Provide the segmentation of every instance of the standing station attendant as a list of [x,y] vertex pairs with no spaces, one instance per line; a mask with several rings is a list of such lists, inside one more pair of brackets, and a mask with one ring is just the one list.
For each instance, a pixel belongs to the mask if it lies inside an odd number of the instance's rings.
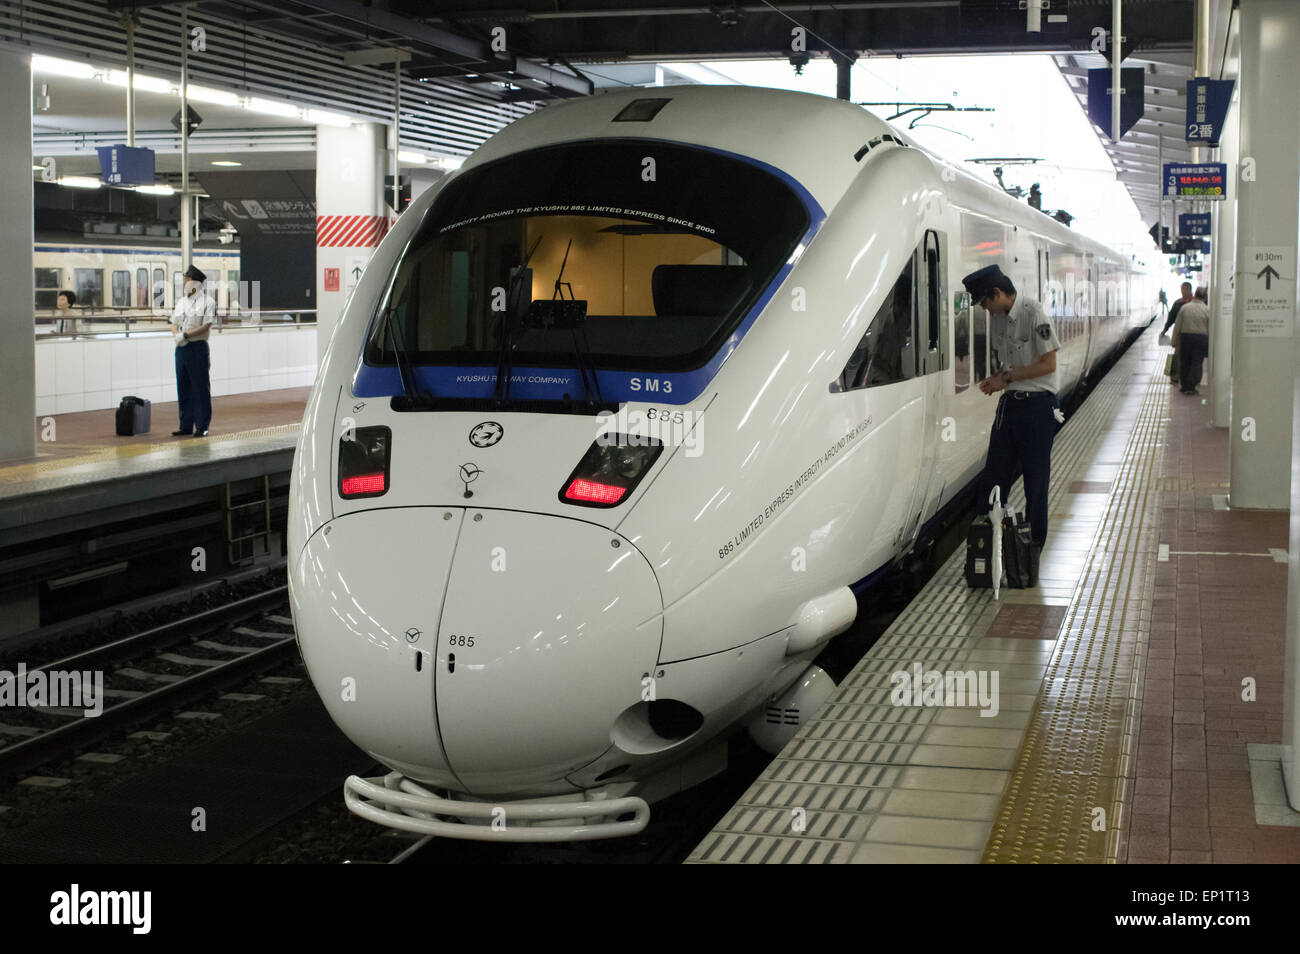
[[969,294],[990,314],[990,342],[995,372],[980,382],[980,390],[987,395],[1002,392],[991,433],[985,468],[981,478],[977,512],[988,512],[991,488],[999,486],[1004,504],[1017,472],[1023,470],[1028,517],[1034,547],[1033,574],[1036,578],[1037,556],[1047,537],[1050,454],[1056,432],[1064,419],[1059,409],[1056,352],[1061,346],[1053,323],[1038,301],[1016,292],[1015,286],[996,264],[966,275],[962,281]]
[[208,339],[211,326],[215,318],[216,302],[204,291],[205,274],[191,264],[185,273],[183,295],[176,305],[170,327],[176,341],[175,362],[179,408],[179,428],[172,436],[207,436],[211,419],[210,364]]

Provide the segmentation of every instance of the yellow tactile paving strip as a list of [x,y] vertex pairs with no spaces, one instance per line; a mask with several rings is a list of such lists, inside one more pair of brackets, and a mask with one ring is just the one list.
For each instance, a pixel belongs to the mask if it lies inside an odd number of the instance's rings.
[[[1089,562],[1097,549],[1122,543],[1106,522],[1108,494],[1068,492],[1079,481],[1101,481],[1123,490],[1119,477],[1148,397],[1159,354],[1148,333],[1107,374],[1053,445],[1052,530],[1044,555],[1040,588],[1004,591],[995,603],[989,590],[969,590],[962,577],[963,552],[955,552],[834,692],[824,709],[804,726],[688,858],[689,863],[979,863],[1002,808],[1026,733],[1061,638],[1082,632],[1079,601]],[[925,669],[976,670],[1000,674],[999,711],[995,716],[970,705],[916,708],[891,702],[892,673],[918,664]],[[1060,779],[1065,793],[1085,782],[1083,773]],[[1025,626],[996,621],[1008,606]],[[1061,822],[1048,819],[1042,830],[1059,838]],[[1024,505],[1020,483],[1009,494],[1018,511]],[[1072,607],[1076,629],[1064,624]]]
[[1084,571],[1071,602],[981,860],[992,863],[1113,863],[1118,859],[1124,816],[1131,799],[1130,782],[1143,650],[1152,608],[1161,485],[1160,473],[1170,387],[1152,363],[1149,384]]

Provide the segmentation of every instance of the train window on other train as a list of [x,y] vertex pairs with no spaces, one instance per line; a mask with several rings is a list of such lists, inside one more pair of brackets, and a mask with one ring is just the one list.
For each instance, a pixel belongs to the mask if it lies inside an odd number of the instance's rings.
[[111,290],[113,307],[129,307],[131,303],[131,278],[129,270],[113,270],[112,275],[112,283]]
[[103,270],[92,268],[74,268],[74,288],[77,298],[78,305],[85,305],[95,307],[103,307]]
[[135,274],[135,307],[140,308],[145,308],[149,307],[149,272],[147,268],[137,268]]
[[35,268],[34,273],[35,283],[35,307],[40,308],[55,308],[57,304],[57,298],[61,287],[60,268]]
[[153,285],[153,303],[154,307],[160,309],[165,308],[166,300],[166,274],[164,268],[154,268],[152,273]]

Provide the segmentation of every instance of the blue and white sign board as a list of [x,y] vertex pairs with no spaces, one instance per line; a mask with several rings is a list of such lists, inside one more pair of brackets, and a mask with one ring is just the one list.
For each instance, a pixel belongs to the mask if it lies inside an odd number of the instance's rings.
[[1181,236],[1207,236],[1211,234],[1211,213],[1184,213],[1178,215],[1178,231]]
[[155,152],[147,148],[130,147],[125,145],[97,147],[102,182],[111,185],[153,185],[155,181]]
[[1189,80],[1186,87],[1186,141],[1196,143],[1204,142],[1217,146],[1221,135],[1231,99],[1234,80],[1216,80],[1202,77]]
[[1190,198],[1216,200],[1224,200],[1226,196],[1227,171],[1225,163],[1203,163],[1199,164],[1177,163],[1165,163],[1163,170],[1163,197],[1168,198]]
[[1241,311],[1241,334],[1248,337],[1292,337],[1295,320],[1296,270],[1297,262],[1295,246],[1273,247],[1253,247],[1246,247],[1246,254],[1238,265],[1237,280],[1241,286],[1240,295],[1243,299]]

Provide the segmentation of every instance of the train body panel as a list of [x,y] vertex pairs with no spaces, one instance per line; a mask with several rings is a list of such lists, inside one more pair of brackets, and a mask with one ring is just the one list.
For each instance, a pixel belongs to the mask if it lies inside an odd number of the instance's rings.
[[[97,314],[113,309],[135,312],[158,310],[170,314],[180,287],[183,268],[178,245],[153,244],[147,236],[136,242],[110,242],[89,235],[84,241],[38,238],[34,250],[34,263],[37,313],[54,308],[59,290],[73,290],[81,309],[94,309]],[[238,247],[197,245],[193,252],[193,262],[206,273],[220,310],[251,304],[247,286],[241,287],[241,256]]]
[[[291,491],[289,551],[295,620],[314,681],[328,695],[354,658],[367,661],[368,706],[331,705],[331,713],[358,744],[410,778],[476,798],[546,796],[647,783],[806,677],[811,658],[854,619],[853,585],[906,554],[927,522],[979,475],[996,402],[977,387],[994,368],[987,315],[970,304],[960,277],[995,261],[1057,321],[1059,388],[1068,392],[1153,310],[1155,291],[1111,251],[925,153],[879,120],[843,103],[765,90],[692,88],[616,93],[552,107],[506,128],[401,218],[362,277],[331,342],[303,425]],[[386,606],[386,594],[414,584],[424,591],[417,607],[402,595],[410,623],[385,613],[380,631],[361,623],[349,601]],[[357,527],[386,513],[368,543],[359,536],[322,571],[324,533],[334,525]],[[387,568],[364,595],[337,585],[373,549]],[[386,740],[384,695],[391,687],[403,727]]]

